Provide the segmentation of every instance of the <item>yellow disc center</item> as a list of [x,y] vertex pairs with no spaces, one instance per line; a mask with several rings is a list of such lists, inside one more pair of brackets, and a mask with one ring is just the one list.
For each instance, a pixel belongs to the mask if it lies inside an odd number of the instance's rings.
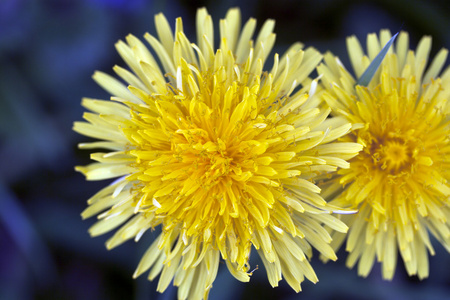
[[411,160],[411,151],[408,143],[402,140],[394,139],[389,140],[385,140],[381,143],[377,144],[376,149],[374,154],[374,158],[377,164],[383,170],[385,170],[393,174],[397,173],[404,169],[407,165],[408,166]]

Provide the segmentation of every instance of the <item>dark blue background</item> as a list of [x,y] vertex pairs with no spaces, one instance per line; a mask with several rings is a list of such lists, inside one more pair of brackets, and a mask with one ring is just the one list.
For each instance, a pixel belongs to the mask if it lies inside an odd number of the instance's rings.
[[[140,38],[146,32],[154,33],[153,14],[164,12],[170,23],[182,15],[188,37],[193,41],[195,10],[206,5],[216,24],[230,6],[240,6],[244,22],[250,17],[257,17],[260,26],[266,18],[276,18],[277,45],[275,51],[282,53],[292,43],[298,40],[322,51],[331,50],[346,63],[345,37],[353,33],[363,39],[367,33],[390,27],[392,33],[402,29],[410,32],[412,46],[425,34],[433,35],[433,54],[443,47],[450,48],[449,20],[450,14],[449,1],[390,0],[380,1],[325,0],[309,1],[241,1],[123,0],[0,0],[0,292],[0,299],[175,299],[176,289],[171,287],[162,295],[156,293],[156,282],[148,282],[144,275],[135,281],[131,279],[135,266],[156,233],[147,233],[140,243],[129,242],[108,253],[104,246],[106,236],[91,239],[86,231],[95,219],[82,221],[79,214],[85,207],[87,199],[108,182],[86,182],[81,174],[74,172],[73,165],[89,163],[89,152],[77,150],[77,143],[88,140],[71,131],[73,121],[81,120],[83,109],[79,103],[83,96],[106,99],[110,97],[90,79],[95,69],[111,73],[113,64],[124,65],[114,48],[114,43],[131,32]],[[244,284],[234,280],[223,263],[209,299],[450,299],[450,255],[435,241],[436,256],[430,258],[430,277],[423,281],[407,277],[402,263],[398,264],[397,272],[392,282],[382,281],[378,264],[367,279],[358,278],[356,271],[344,268],[345,252],[339,252],[340,261],[324,265],[315,257],[312,262],[320,281],[317,285],[307,282],[302,285],[303,292],[296,294],[283,280],[275,290],[270,287],[261,263],[253,255],[252,266],[260,264],[250,283]]]

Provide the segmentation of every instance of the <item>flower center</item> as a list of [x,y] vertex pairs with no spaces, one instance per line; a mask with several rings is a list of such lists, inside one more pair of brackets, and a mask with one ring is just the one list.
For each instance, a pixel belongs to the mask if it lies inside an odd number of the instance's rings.
[[372,145],[372,149],[373,157],[376,165],[382,169],[392,174],[396,174],[400,172],[410,165],[411,161],[412,152],[410,146],[408,142],[402,139],[396,138],[390,138],[380,141],[382,142],[377,142]]
[[175,148],[180,155],[180,161],[192,163],[192,168],[189,173],[195,178],[197,182],[203,189],[208,190],[219,182],[222,177],[226,176],[232,171],[237,172],[236,162],[233,158],[233,153],[228,153],[226,145],[220,138],[217,138],[216,142],[208,141],[204,143],[199,142],[190,144],[174,144]]

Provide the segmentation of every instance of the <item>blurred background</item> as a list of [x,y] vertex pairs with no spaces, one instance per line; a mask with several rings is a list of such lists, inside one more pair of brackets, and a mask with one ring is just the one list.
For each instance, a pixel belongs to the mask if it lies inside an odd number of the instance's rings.
[[[338,0],[293,1],[285,0],[260,1],[114,0],[0,0],[0,299],[176,299],[176,289],[171,287],[163,294],[155,293],[157,282],[148,282],[145,275],[135,281],[131,277],[140,258],[154,237],[155,233],[147,233],[139,243],[129,242],[111,251],[106,250],[104,243],[110,235],[90,239],[87,230],[95,218],[82,222],[80,215],[88,198],[109,182],[86,182],[81,174],[74,172],[74,166],[89,163],[89,152],[77,150],[77,143],[88,140],[71,130],[73,121],[82,119],[81,98],[85,96],[103,99],[110,97],[90,79],[95,69],[111,73],[115,63],[124,66],[114,48],[114,43],[130,33],[141,38],[145,32],[155,33],[153,15],[162,11],[172,25],[177,16],[182,16],[187,36],[194,42],[194,20],[197,7],[207,6],[216,24],[229,7],[240,6],[244,21],[255,16],[260,26],[267,17],[276,19],[277,46],[275,50],[280,53],[297,40],[308,46],[313,45],[321,51],[331,50],[346,63],[345,37],[354,33],[361,39],[368,33],[388,27],[393,33],[403,29],[410,33],[411,45],[415,46],[422,35],[433,35],[433,55],[442,47],[450,48],[450,1],[388,0],[372,1]],[[302,284],[303,292],[296,294],[283,280],[275,290],[269,286],[263,266],[255,272],[250,283],[244,284],[235,280],[222,264],[209,299],[450,299],[450,255],[434,240],[436,255],[430,258],[430,277],[423,281],[407,277],[403,264],[399,263],[394,280],[388,283],[382,280],[378,264],[367,279],[358,278],[355,270],[348,270],[344,265],[346,254],[341,250],[338,262],[324,265],[315,257],[312,262],[320,281],[316,286],[309,282]],[[252,267],[259,263],[252,256]]]

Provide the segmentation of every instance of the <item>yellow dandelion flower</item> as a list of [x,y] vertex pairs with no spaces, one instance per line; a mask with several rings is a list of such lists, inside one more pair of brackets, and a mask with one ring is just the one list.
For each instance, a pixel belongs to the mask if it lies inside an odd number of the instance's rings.
[[[331,54],[325,55],[325,63],[318,67],[326,90],[321,95],[332,108],[335,114],[345,118],[354,125],[354,131],[342,140],[349,142],[356,141],[364,145],[364,151],[350,161],[352,167],[338,172],[338,176],[327,183],[328,187],[324,197],[336,197],[336,204],[359,209],[359,214],[343,217],[350,228],[346,242],[346,250],[350,253],[346,264],[352,268],[359,259],[358,273],[366,277],[372,268],[375,259],[382,263],[383,278],[392,279],[395,270],[398,249],[409,275],[416,275],[421,279],[428,276],[428,253],[435,254],[429,238],[429,231],[450,251],[450,183],[450,68],[439,77],[447,56],[447,50],[441,49],[426,71],[431,44],[431,37],[423,37],[415,52],[409,49],[408,34],[403,32],[398,37],[395,48],[391,48],[377,72],[367,87],[355,85],[355,80],[336,57]],[[367,56],[355,36],[347,39],[348,52],[356,77],[360,76],[391,37],[390,32],[383,30],[379,36],[370,33],[367,38]],[[337,233],[333,245],[336,250],[343,242],[344,236]]]
[[81,214],[84,219],[98,214],[99,221],[90,228],[90,235],[97,236],[121,226],[105,245],[111,249],[132,238],[138,240],[146,230],[161,226],[161,233],[143,256],[134,275],[136,277],[150,269],[148,278],[152,280],[160,274],[157,290],[162,293],[172,281],[177,286],[179,299],[200,299],[207,296],[216,276],[221,256],[234,278],[244,282],[249,281],[249,256],[253,245],[263,261],[271,286],[277,286],[282,277],[298,292],[304,277],[314,282],[318,280],[308,261],[312,254],[311,244],[329,259],[337,259],[329,243],[332,238],[320,224],[325,223],[342,232],[346,231],[346,226],[330,214],[331,207],[326,204],[313,180],[317,174],[348,167],[347,160],[355,156],[362,148],[359,144],[335,142],[338,138],[347,133],[352,125],[341,119],[327,118],[330,112],[325,103],[309,96],[317,86],[317,81],[307,78],[323,57],[314,49],[303,50],[300,44],[293,45],[282,58],[275,54],[271,72],[264,72],[263,67],[275,41],[274,20],[266,21],[256,39],[252,40],[257,21],[251,19],[241,28],[240,10],[232,8],[220,23],[220,47],[214,51],[213,23],[205,8],[197,12],[197,44],[191,43],[184,34],[182,20],[178,17],[174,34],[162,13],[155,16],[158,38],[146,33],[145,38],[159,59],[160,65],[145,45],[132,35],[116,44],[116,49],[132,71],[117,66],[113,69],[128,86],[101,71],[94,74],[95,81],[112,95],[111,101],[84,98],[82,105],[92,112],[83,114],[86,122],[75,122],[73,130],[101,141],[79,145],[85,149],[103,148],[110,151],[94,153],[90,156],[97,162],[76,169],[92,180],[122,177],[89,199],[89,207]]

